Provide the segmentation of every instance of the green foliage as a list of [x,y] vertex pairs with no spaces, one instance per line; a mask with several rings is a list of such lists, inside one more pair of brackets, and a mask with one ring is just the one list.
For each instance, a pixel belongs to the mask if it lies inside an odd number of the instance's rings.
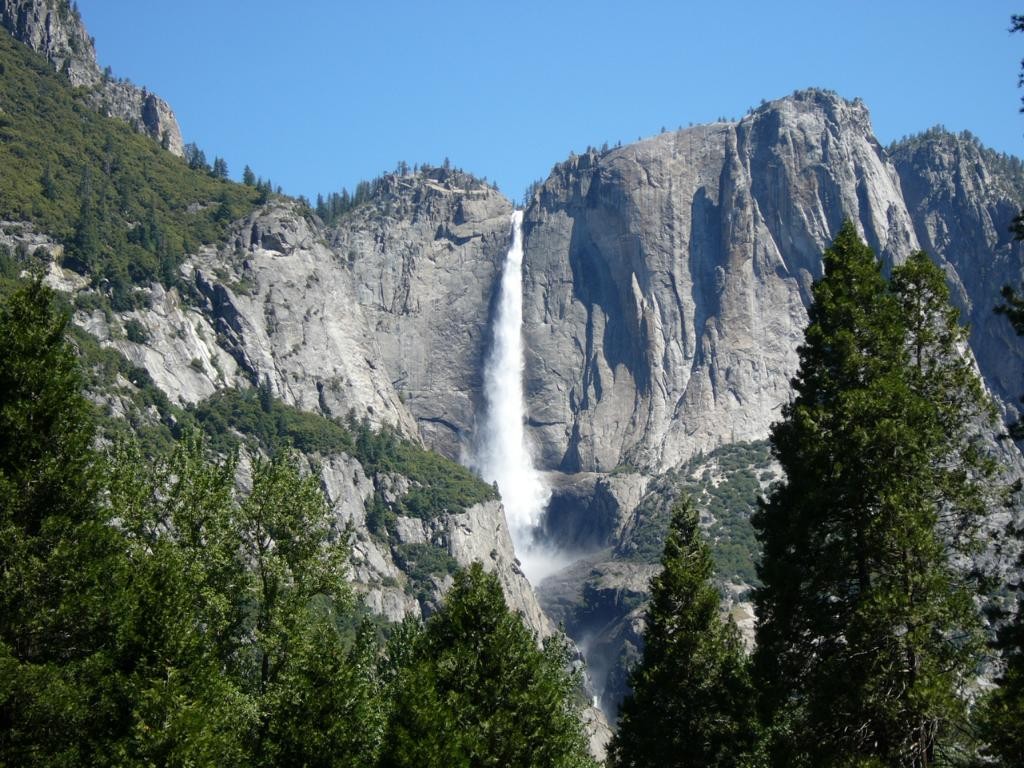
[[765,550],[759,571],[764,586],[755,593],[759,620],[755,659],[761,698],[773,737],[768,749],[774,765],[929,765],[954,743],[967,715],[961,695],[972,680],[979,651],[979,623],[965,575],[951,565],[951,554],[968,552],[976,524],[987,503],[984,487],[993,464],[978,451],[971,430],[991,422],[990,408],[967,361],[958,352],[964,341],[941,271],[921,253],[894,269],[891,286],[882,275],[879,263],[848,221],[825,254],[825,277],[815,285],[795,388],[796,396],[772,431],[772,445],[785,473],[753,520]]
[[255,191],[196,170],[118,120],[101,117],[51,69],[47,61],[6,34],[0,40],[0,60],[6,74],[0,80],[0,168],[0,218],[29,221],[68,245],[65,264],[91,276],[95,285],[104,287],[117,310],[130,309],[137,301],[134,285],[151,281],[173,284],[183,256],[201,244],[218,242],[226,235],[225,209],[232,219],[244,216],[255,205]]
[[400,544],[393,547],[392,552],[396,563],[408,577],[414,594],[422,605],[427,604],[434,592],[433,577],[442,577],[455,574],[459,570],[459,565],[444,548],[426,543],[412,544]]
[[506,606],[498,580],[477,563],[457,575],[443,607],[431,617],[422,633],[404,629],[406,643],[400,644],[391,665],[394,670],[391,686],[394,698],[381,764],[390,767],[442,768],[492,765],[513,768],[543,768],[547,766],[591,766],[575,701],[576,680],[567,672],[568,654],[564,642],[553,638],[539,650],[535,638]]
[[[92,448],[94,411],[80,393],[84,382],[65,334],[66,318],[47,289],[34,281],[7,295],[0,311],[4,378],[0,399],[0,721],[0,765],[199,765],[372,764],[374,744],[364,753],[366,721],[351,716],[375,708],[373,653],[344,635],[352,610],[344,573],[345,549],[314,477],[301,475],[287,451],[254,466],[250,494],[236,498],[234,460],[211,462],[196,435],[187,436],[168,459],[145,459],[134,446],[120,446],[107,461]],[[309,711],[320,713],[324,724],[308,722]]]
[[707,512],[710,518],[706,533],[714,565],[715,578],[719,581],[741,581],[754,586],[758,584],[755,564],[760,556],[760,548],[750,521],[762,492],[762,483],[759,475],[766,473],[771,459],[767,442],[732,444],[720,447],[709,454],[695,457],[680,469],[666,476],[652,491],[638,509],[638,523],[620,546],[617,555],[636,562],[654,563],[659,561],[671,516],[672,503],[682,496],[689,496],[697,508]]
[[82,500],[89,497],[92,459],[89,450],[93,432],[91,409],[81,393],[83,383],[73,351],[64,338],[69,316],[56,308],[53,292],[35,279],[7,297],[0,309],[0,438],[0,502],[9,521],[34,536],[42,531],[44,515],[74,521],[87,511],[82,509]]
[[[120,612],[123,617],[120,647],[132,696],[133,731],[122,749],[140,764],[297,765],[331,764],[361,740],[361,723],[352,720],[353,707],[370,708],[372,691],[361,683],[375,668],[362,650],[356,653],[342,632],[353,609],[345,577],[346,545],[332,528],[333,519],[314,476],[302,476],[287,450],[254,465],[251,492],[242,500],[235,498],[235,461],[209,462],[196,433],[185,437],[169,460],[148,467],[138,454],[123,450],[111,461],[110,505],[128,540],[133,583]],[[309,712],[317,712],[324,720],[310,723]]]
[[133,343],[144,344],[149,340],[149,334],[141,322],[134,318],[131,318],[125,322],[125,330],[126,338]]
[[111,653],[116,621],[110,596],[111,584],[118,582],[120,549],[115,531],[107,525],[96,499],[101,477],[91,445],[94,433],[93,410],[81,393],[82,382],[73,351],[64,336],[68,316],[57,308],[52,292],[36,279],[3,297],[0,315],[0,505],[0,765],[55,765],[104,764],[105,745],[118,732],[119,697],[110,682],[116,668]]
[[[226,390],[215,394],[198,405],[194,411],[195,417],[209,435],[215,448],[225,452],[232,450],[239,442],[237,432],[252,439],[262,449],[273,451],[290,444],[305,453],[335,454],[346,453],[357,459],[368,476],[383,474],[398,474],[410,479],[410,488],[390,513],[429,519],[446,512],[459,513],[476,504],[497,498],[494,489],[460,465],[401,438],[390,428],[375,430],[367,422],[341,421],[302,411],[270,397],[261,397],[261,390]],[[374,508],[375,523],[370,526],[385,527],[384,511]]]
[[735,766],[749,764],[757,736],[754,692],[736,626],[720,617],[718,592],[711,583],[712,560],[698,524],[698,514],[686,498],[675,505],[665,543],[661,573],[651,581],[651,601],[647,612],[642,662],[630,673],[632,692],[621,705],[619,729],[610,747],[610,766]]
[[288,444],[305,453],[335,454],[344,452],[352,454],[356,442],[347,428],[333,420],[289,406],[269,396],[261,397],[262,389],[229,389],[218,392],[198,404],[192,413],[210,438],[212,447],[225,454],[231,452],[244,442],[270,452],[275,452]]

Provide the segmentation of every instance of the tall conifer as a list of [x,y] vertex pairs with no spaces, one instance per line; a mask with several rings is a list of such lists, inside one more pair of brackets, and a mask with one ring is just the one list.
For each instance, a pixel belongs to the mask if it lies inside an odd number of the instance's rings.
[[673,510],[662,559],[663,571],[651,581],[651,602],[647,612],[643,659],[631,675],[632,694],[623,702],[618,731],[612,743],[610,765],[620,768],[647,766],[732,767],[747,764],[755,741],[754,693],[736,626],[719,617],[719,594],[711,584],[712,560],[698,525],[698,514],[687,499],[678,503]]
[[824,256],[825,276],[816,284],[792,400],[771,432],[774,451],[786,474],[753,519],[764,548],[757,602],[759,620],[756,665],[766,717],[772,726],[771,761],[777,765],[930,765],[966,714],[961,694],[973,675],[980,639],[977,615],[961,572],[951,564],[952,550],[969,547],[974,523],[986,507],[983,486],[993,468],[972,439],[972,425],[983,424],[989,413],[980,385],[962,355],[963,331],[958,327],[941,272],[921,253],[895,269],[891,287],[875,257],[848,221]]

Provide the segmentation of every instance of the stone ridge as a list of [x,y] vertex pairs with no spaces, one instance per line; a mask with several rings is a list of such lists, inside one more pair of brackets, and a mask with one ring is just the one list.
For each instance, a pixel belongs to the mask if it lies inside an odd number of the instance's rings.
[[409,175],[390,174],[377,181],[369,202],[348,213],[327,235],[329,245],[347,267],[357,301],[381,352],[381,364],[417,423],[425,443],[456,460],[471,454],[475,419],[481,408],[483,358],[489,345],[488,333],[491,305],[509,242],[512,203],[491,186],[462,171],[435,168]]
[[94,41],[88,34],[77,9],[66,0],[0,0],[0,23],[12,36],[47,58],[55,69],[67,76],[72,86],[86,89],[88,105],[102,114],[124,120],[137,131],[149,136],[179,157],[184,154],[184,144],[179,125],[169,105],[157,96],[128,82],[114,80],[100,70],[96,57]]
[[[810,284],[821,272],[820,255],[846,217],[887,264],[899,263],[920,246],[921,229],[903,192],[903,178],[873,134],[869,113],[861,101],[847,101],[830,92],[812,89],[767,103],[737,122],[716,123],[668,133],[603,153],[591,151],[557,166],[535,194],[525,216],[524,332],[528,341],[527,384],[531,436],[543,467],[565,471],[607,471],[626,464],[657,473],[725,443],[763,439],[788,397],[806,317]],[[992,186],[993,215],[1001,221],[1014,204]],[[983,259],[987,241],[982,240],[955,269],[971,271],[970,263]],[[1019,269],[1019,254],[1007,257]],[[959,209],[951,202],[950,222]]]

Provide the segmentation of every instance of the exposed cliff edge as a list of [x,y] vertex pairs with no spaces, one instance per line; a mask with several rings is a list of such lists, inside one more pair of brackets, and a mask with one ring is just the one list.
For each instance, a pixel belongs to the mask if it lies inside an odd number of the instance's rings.
[[163,99],[131,83],[112,79],[97,63],[94,41],[88,34],[79,13],[68,0],[0,0],[0,23],[12,36],[47,58],[56,70],[65,74],[72,85],[87,90],[87,103],[102,114],[123,120],[140,133],[148,135],[174,154],[183,156],[184,144],[180,128],[170,106]]
[[475,421],[480,409],[483,360],[490,341],[488,335],[492,301],[510,238],[511,202],[487,184],[463,172],[437,167],[412,175],[388,175],[379,180],[370,201],[347,214],[327,235],[329,246],[349,270],[356,299],[380,353],[380,361],[415,421],[426,444],[454,459],[469,454]]
[[865,106],[822,91],[809,91],[767,104],[737,123],[721,123],[670,133],[600,155],[592,151],[558,166],[537,193],[526,214],[527,305],[524,327],[532,354],[527,362],[532,433],[545,466],[571,471],[606,471],[623,464],[661,471],[723,443],[763,438],[788,394],[806,314],[809,284],[820,272],[820,255],[845,217],[853,219],[869,244],[889,262],[902,260],[918,243],[895,169],[873,135]]

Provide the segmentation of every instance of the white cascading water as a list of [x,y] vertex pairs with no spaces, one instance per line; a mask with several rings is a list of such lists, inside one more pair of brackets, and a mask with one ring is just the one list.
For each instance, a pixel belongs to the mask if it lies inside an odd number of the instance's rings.
[[524,355],[522,336],[522,263],[523,259],[522,210],[512,213],[512,243],[503,266],[499,299],[493,326],[493,345],[484,367],[484,390],[485,410],[482,429],[477,432],[475,465],[483,480],[496,483],[502,498],[512,538],[525,575],[535,585],[556,567],[550,551],[534,541],[534,534],[550,496],[539,472],[534,468],[526,438],[524,425],[526,412],[523,387]]

